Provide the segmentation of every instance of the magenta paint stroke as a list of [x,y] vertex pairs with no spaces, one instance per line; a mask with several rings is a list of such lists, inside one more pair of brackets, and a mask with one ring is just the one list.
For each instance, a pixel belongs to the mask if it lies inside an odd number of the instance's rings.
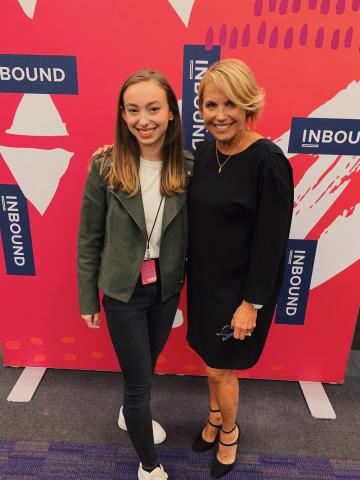
[[288,0],[281,0],[279,7],[279,14],[281,15],[285,15],[287,13],[288,7]]
[[205,50],[212,50],[212,49],[214,42],[214,32],[212,27],[209,27],[206,34],[205,41]]
[[229,47],[230,49],[234,49],[237,47],[238,41],[238,28],[236,27],[235,26],[231,32],[230,36]]
[[341,30],[337,29],[333,32],[333,35],[331,41],[331,49],[336,50],[337,50],[339,46],[340,36],[340,31]]
[[346,48],[350,48],[352,44],[353,36],[353,28],[352,26],[348,28],[345,35],[344,43],[344,47]]
[[328,14],[330,9],[330,0],[322,0],[321,6],[320,9],[320,13],[323,14]]
[[292,7],[292,12],[294,13],[298,13],[300,11],[301,5],[301,0],[293,0]]
[[304,46],[307,44],[308,36],[308,25],[306,24],[304,24],[301,29],[300,32],[299,38],[299,42],[300,46]]
[[241,45],[243,47],[248,47],[250,42],[250,35],[251,31],[250,28],[250,24],[246,24],[243,30]]
[[324,34],[325,32],[323,27],[320,27],[317,32],[315,40],[315,47],[318,48],[322,48],[323,46],[324,38]]
[[259,28],[258,34],[257,37],[257,43],[260,44],[264,44],[266,39],[266,21],[262,22]]
[[261,16],[263,8],[263,0],[255,0],[254,9],[254,16]]
[[220,28],[219,41],[220,46],[224,46],[226,44],[227,36],[227,28],[226,24],[222,24]]
[[338,15],[342,15],[344,13],[345,9],[345,0],[338,0],[336,6],[336,14]]
[[285,49],[289,49],[292,48],[293,44],[293,28],[291,27],[287,29],[284,40],[284,47]]
[[269,47],[272,48],[277,48],[278,44],[279,29],[276,25],[276,27],[274,27],[270,35],[269,43]]

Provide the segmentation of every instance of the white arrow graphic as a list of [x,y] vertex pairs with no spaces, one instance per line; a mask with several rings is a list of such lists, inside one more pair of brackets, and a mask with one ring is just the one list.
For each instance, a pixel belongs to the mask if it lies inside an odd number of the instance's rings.
[[50,95],[46,94],[24,94],[20,102],[15,115],[12,126],[6,132],[10,134],[34,136],[67,136],[68,132],[54,103]]
[[18,0],[20,5],[22,8],[24,12],[29,18],[33,19],[35,9],[37,2],[37,0]]
[[176,12],[183,22],[186,27],[188,27],[190,17],[191,13],[192,10],[196,0],[169,0],[169,2],[172,7]]
[[0,146],[0,152],[25,196],[35,207],[42,216],[55,195],[60,179],[66,171],[73,153],[62,149],[45,150],[28,148],[17,148]]

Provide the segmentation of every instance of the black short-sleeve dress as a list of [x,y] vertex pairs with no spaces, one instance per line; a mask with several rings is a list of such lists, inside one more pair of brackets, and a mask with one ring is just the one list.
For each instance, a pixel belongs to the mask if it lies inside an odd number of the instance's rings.
[[[285,250],[289,234],[293,205],[293,182],[291,166],[279,147],[269,140],[262,137],[240,153],[232,156],[219,174],[214,142],[205,142],[196,150],[194,175],[188,194],[190,236],[187,268],[188,286],[187,292],[188,304],[188,343],[203,359],[207,365],[214,368],[235,369],[247,369],[256,364],[263,350],[270,326],[282,278]],[[233,314],[244,298],[251,303],[265,305],[257,314],[257,325],[252,335],[241,341],[231,338],[224,342],[217,334],[226,324],[230,324]],[[219,153],[220,163],[224,162],[227,157]]]

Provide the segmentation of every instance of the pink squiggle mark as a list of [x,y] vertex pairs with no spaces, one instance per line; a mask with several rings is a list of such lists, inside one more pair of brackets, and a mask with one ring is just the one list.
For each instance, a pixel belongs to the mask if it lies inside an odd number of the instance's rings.
[[248,23],[244,28],[243,30],[242,39],[241,43],[242,47],[248,47],[250,42],[250,26]]
[[278,44],[278,39],[279,29],[276,25],[276,27],[274,27],[270,35],[269,44],[269,48],[277,48]]
[[298,13],[300,9],[301,5],[301,0],[293,0],[292,8],[292,12],[294,13]]
[[306,24],[304,24],[301,29],[300,31],[299,42],[300,46],[304,46],[307,44],[308,36],[308,25]]
[[276,10],[277,0],[269,0],[269,12],[274,12]]
[[316,9],[317,5],[317,0],[309,0],[309,4],[308,2],[309,9]]
[[224,46],[226,44],[227,36],[227,28],[226,24],[222,24],[220,29],[219,38],[219,42],[220,46]]
[[352,44],[353,36],[353,27],[349,27],[346,32],[344,42],[344,47],[346,48],[350,48]]
[[360,0],[353,0],[352,5],[352,9],[355,13],[356,12],[360,9]]
[[321,4],[320,13],[323,14],[328,14],[330,9],[330,0],[323,0]]
[[281,0],[281,2],[279,8],[279,14],[281,15],[285,15],[287,13],[288,5],[288,0]]
[[286,32],[284,42],[284,47],[285,49],[289,49],[292,48],[293,44],[293,29],[291,26]]
[[338,15],[342,15],[344,13],[345,9],[345,0],[338,0],[336,6],[336,14]]
[[338,49],[339,45],[340,36],[340,32],[339,29],[336,29],[333,33],[333,35],[331,41],[331,49],[336,50]]
[[324,28],[322,27],[320,27],[317,32],[315,40],[315,47],[317,48],[321,48],[323,47],[324,37]]
[[257,43],[260,44],[264,44],[266,39],[266,21],[262,22],[259,28],[257,39]]
[[238,41],[238,29],[235,27],[234,27],[230,35],[229,47],[230,49],[234,49],[237,47]]
[[214,42],[214,32],[212,27],[209,27],[206,34],[205,41],[205,50],[212,50]]
[[263,0],[257,0],[255,1],[254,10],[254,16],[261,16],[263,7]]

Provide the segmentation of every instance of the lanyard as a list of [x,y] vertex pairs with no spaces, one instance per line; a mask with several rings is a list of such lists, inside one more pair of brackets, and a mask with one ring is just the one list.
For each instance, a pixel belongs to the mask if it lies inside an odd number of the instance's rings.
[[157,220],[160,210],[164,197],[162,197],[158,208],[154,222],[149,236],[147,233],[147,244],[146,251],[147,261],[151,260],[150,259],[150,245],[149,247],[151,237]]

